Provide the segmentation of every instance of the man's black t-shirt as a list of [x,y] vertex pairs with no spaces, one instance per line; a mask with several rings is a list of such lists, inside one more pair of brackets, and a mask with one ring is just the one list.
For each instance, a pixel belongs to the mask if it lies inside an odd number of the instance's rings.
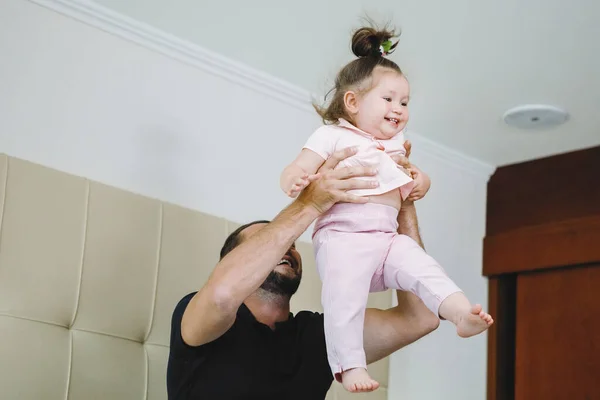
[[194,293],[190,293],[179,302],[174,311],[172,319],[170,350],[167,372],[167,386],[169,399],[244,400],[323,400],[334,379],[327,361],[322,314],[302,311],[285,322],[277,324],[275,331],[258,322],[243,303],[239,309],[234,324],[224,335],[212,342],[198,347],[191,347],[183,342],[180,330],[183,313]]

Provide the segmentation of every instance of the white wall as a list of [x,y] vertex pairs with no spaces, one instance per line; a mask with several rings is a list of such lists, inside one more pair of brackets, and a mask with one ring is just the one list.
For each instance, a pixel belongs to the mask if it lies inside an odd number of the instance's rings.
[[316,127],[318,122],[313,114],[168,57],[23,0],[2,0],[0,8],[0,151],[141,193],[239,221],[257,218],[270,218],[288,202],[278,187],[280,169],[303,144],[303,138]]
[[[307,93],[253,71],[130,21],[137,30],[124,29],[119,16],[106,10],[82,8],[73,14],[68,1],[35,0],[72,14],[72,19],[26,0],[3,0],[0,6],[0,152],[240,222],[252,219],[273,217],[288,201],[278,190],[278,177],[281,169],[296,153],[318,121],[303,101]],[[486,305],[487,287],[481,276],[481,240],[484,234],[485,186],[491,168],[412,134],[415,145],[414,161],[430,173],[434,183],[430,195],[419,204],[419,214],[426,246],[473,299]],[[459,340],[447,322],[439,331],[393,356],[390,399],[483,399],[485,390],[485,336],[469,340]],[[140,39],[139,32],[153,34]],[[168,46],[158,44],[162,37]]]
[[[418,214],[426,250],[439,261],[454,280],[465,292],[471,301],[480,303],[487,308],[487,280],[481,276],[482,264],[482,241],[485,229],[486,180],[465,170],[452,167],[426,153],[417,153],[413,159],[414,163],[425,168],[430,175],[433,183],[430,192],[418,205]],[[487,347],[486,334],[463,340],[457,336],[453,325],[445,320],[437,331],[392,356],[390,368],[390,399],[471,400],[485,399]]]

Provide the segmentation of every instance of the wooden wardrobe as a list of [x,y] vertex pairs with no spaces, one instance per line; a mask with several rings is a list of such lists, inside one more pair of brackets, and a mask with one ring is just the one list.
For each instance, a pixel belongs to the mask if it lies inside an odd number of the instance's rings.
[[600,400],[600,147],[583,150],[499,168],[489,181],[488,187],[486,236],[484,242],[483,274],[489,278],[489,309],[495,320],[488,337],[488,400]]

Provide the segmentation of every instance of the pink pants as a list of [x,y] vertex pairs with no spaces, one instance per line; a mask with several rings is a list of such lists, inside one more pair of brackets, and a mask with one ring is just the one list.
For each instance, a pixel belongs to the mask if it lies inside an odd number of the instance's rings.
[[419,297],[432,312],[437,315],[440,304],[448,295],[461,291],[449,278],[439,264],[431,257],[411,238],[397,233],[397,210],[393,207],[371,203],[363,204],[343,204],[336,204],[330,211],[317,220],[313,237],[317,269],[323,282],[322,297],[326,342],[329,363],[334,375],[339,381],[341,372],[356,367],[366,368],[366,359],[363,346],[364,315],[369,292],[383,291],[392,288],[411,292]]

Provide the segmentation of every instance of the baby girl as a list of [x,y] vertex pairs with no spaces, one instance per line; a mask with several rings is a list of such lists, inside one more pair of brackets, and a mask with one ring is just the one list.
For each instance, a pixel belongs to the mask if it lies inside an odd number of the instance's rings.
[[365,310],[369,292],[391,289],[409,291],[417,295],[434,314],[455,324],[460,337],[469,337],[485,331],[493,322],[491,316],[483,311],[480,305],[473,305],[434,259],[409,237],[397,233],[397,216],[403,202],[421,199],[428,190],[428,184],[421,174],[410,176],[394,162],[392,156],[405,153],[403,132],[408,120],[409,84],[398,65],[385,57],[397,46],[391,40],[394,32],[380,31],[366,27],[355,32],[352,39],[352,51],[358,58],[347,64],[337,75],[332,99],[326,107],[315,107],[325,124],[313,133],[296,159],[283,171],[280,182],[283,191],[291,197],[297,196],[316,176],[316,170],[337,150],[352,146],[359,150],[356,154],[340,163],[339,168],[355,165],[377,167],[376,186],[371,189],[355,190],[348,193],[369,198],[365,204],[338,203],[316,221],[313,239],[317,267],[323,284],[322,299],[328,360],[334,375],[349,392],[374,391],[380,385],[368,375],[363,345],[363,330]]

